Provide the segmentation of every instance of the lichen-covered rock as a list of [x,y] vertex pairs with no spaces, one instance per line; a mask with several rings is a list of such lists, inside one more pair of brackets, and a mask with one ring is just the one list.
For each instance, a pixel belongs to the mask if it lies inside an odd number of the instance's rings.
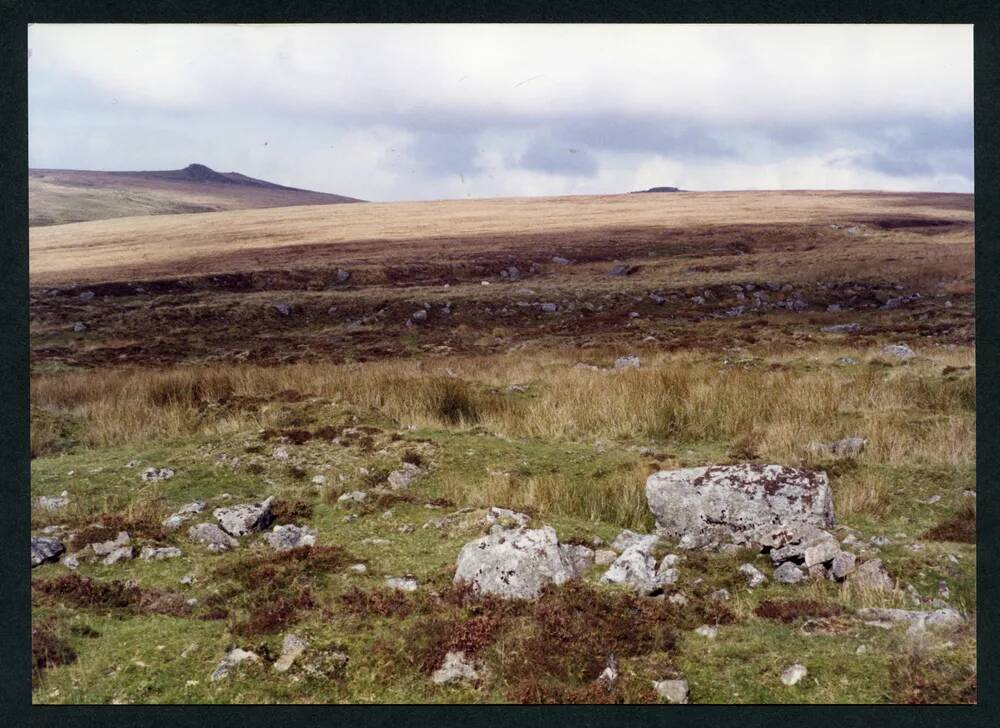
[[227,551],[237,547],[239,544],[238,540],[228,534],[215,524],[207,523],[202,523],[191,527],[188,532],[189,538],[196,543],[203,545],[210,551],[215,552]]
[[143,471],[141,475],[141,480],[148,482],[154,482],[166,480],[172,478],[176,472],[172,469],[168,468],[159,468],[151,467]]
[[944,628],[956,626],[965,621],[965,617],[955,609],[949,608],[943,608],[930,611],[909,610],[885,608],[863,608],[856,611],[857,616],[863,620],[876,622],[905,623],[910,625],[908,632],[922,632],[928,628]]
[[34,568],[44,563],[57,561],[60,555],[65,551],[65,547],[63,543],[57,539],[45,537],[31,537],[31,568]]
[[738,569],[739,573],[745,577],[747,581],[747,585],[751,588],[755,588],[763,585],[767,583],[767,577],[751,563],[745,563]]
[[642,551],[649,552],[655,546],[659,539],[659,536],[655,534],[640,534],[625,528],[614,540],[611,545],[612,549],[619,553],[623,553],[628,548],[634,546],[639,546]]
[[271,505],[274,497],[270,497],[259,503],[249,503],[228,507],[214,509],[213,515],[219,523],[220,527],[229,534],[236,537],[244,536],[256,531],[264,530],[273,520]]
[[916,356],[916,353],[908,346],[904,344],[885,345],[880,351],[884,354],[902,360],[907,360]]
[[842,580],[855,571],[856,567],[856,556],[851,553],[841,551],[833,560],[830,569],[830,576],[836,580]]
[[464,651],[449,651],[445,656],[443,663],[431,676],[431,681],[436,684],[443,684],[453,682],[478,680],[479,674],[475,666],[466,656]]
[[402,467],[390,473],[388,477],[388,482],[391,488],[398,490],[407,489],[420,477],[423,471],[417,466],[411,463],[403,463]]
[[294,634],[289,633],[283,638],[281,655],[273,664],[273,669],[279,672],[285,672],[291,667],[294,662],[305,650],[308,642]]
[[791,561],[786,561],[776,568],[773,575],[775,580],[780,583],[791,584],[799,583],[807,578],[807,574],[802,568]]
[[283,551],[305,546],[313,546],[316,541],[316,532],[312,529],[289,524],[275,526],[273,530],[265,535],[265,540],[276,550]]
[[526,514],[517,512],[509,509],[498,507],[490,507],[487,511],[484,517],[484,523],[488,526],[499,525],[503,528],[510,528],[527,527],[530,522],[530,517]]
[[775,465],[744,464],[740,465],[703,467],[657,472],[648,477],[645,489],[648,504],[656,520],[658,532],[668,537],[680,539],[680,546],[687,548],[708,548],[724,543],[744,544],[759,541],[764,533],[778,526],[801,523],[831,528],[834,523],[832,496],[825,473]]
[[560,547],[555,530],[548,525],[540,529],[528,530],[524,529],[499,531],[467,543],[458,556],[454,582],[469,584],[474,591],[515,599],[531,599],[536,597],[547,584],[561,585],[575,576],[573,565]]
[[576,574],[581,574],[594,565],[595,557],[595,551],[587,546],[579,544],[567,544],[560,546],[567,558],[573,566],[573,569]]
[[640,594],[649,595],[661,591],[665,585],[676,580],[676,572],[672,569],[666,569],[662,575],[656,571],[656,560],[648,551],[644,550],[641,542],[626,548],[601,578],[601,582],[628,586]]
[[809,673],[806,667],[800,663],[795,663],[784,670],[781,677],[782,683],[787,686],[794,686],[804,678]]
[[173,530],[180,528],[183,523],[191,519],[196,515],[204,510],[206,503],[203,501],[196,501],[184,505],[178,511],[166,518],[163,522],[164,527]]
[[850,578],[852,584],[861,588],[879,591],[893,591],[895,587],[895,582],[889,575],[880,559],[872,559],[857,566]]
[[689,685],[687,680],[681,679],[674,679],[670,680],[653,681],[652,686],[657,695],[671,704],[687,704],[689,697]]
[[68,491],[64,491],[58,496],[40,496],[36,501],[37,507],[42,510],[49,511],[59,510],[67,506],[69,503]]
[[131,541],[129,533],[120,530],[114,540],[105,541],[91,544],[91,548],[94,554],[101,556],[106,556],[118,549],[129,545]]
[[142,560],[149,561],[153,560],[157,561],[172,558],[180,557],[182,553],[180,549],[175,547],[162,547],[144,546],[141,551],[139,558]]

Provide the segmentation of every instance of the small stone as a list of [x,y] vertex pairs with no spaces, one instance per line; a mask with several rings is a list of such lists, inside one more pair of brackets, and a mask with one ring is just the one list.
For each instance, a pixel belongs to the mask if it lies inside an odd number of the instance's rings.
[[431,681],[436,684],[443,684],[452,682],[469,681],[476,680],[479,676],[475,667],[467,658],[464,651],[449,651],[445,656],[443,663],[431,676]]
[[321,486],[327,484],[327,478],[322,475],[315,475],[311,481],[314,485],[318,485]]
[[386,586],[400,591],[409,592],[415,592],[418,588],[418,582],[412,577],[406,576],[408,577],[386,577],[385,582]]
[[77,321],[72,326],[72,331],[75,333],[82,333],[87,331],[88,327],[85,322]]
[[641,364],[640,357],[633,355],[626,355],[615,360],[614,368],[619,370],[623,369],[634,368],[639,368]]
[[159,548],[151,546],[144,546],[141,551],[139,558],[145,561],[157,560],[156,561],[172,558],[180,557],[182,553],[180,549],[175,547],[163,547]]
[[151,467],[143,471],[141,475],[142,480],[148,482],[154,482],[166,480],[172,478],[176,472],[169,468],[155,468]]
[[274,459],[281,460],[289,460],[289,454],[286,449],[282,447],[279,447],[274,449],[272,456]]
[[36,503],[39,508],[46,511],[53,511],[61,509],[65,507],[69,504],[68,492],[64,491],[60,496],[42,496],[37,499]]
[[65,545],[57,539],[44,537],[31,537],[31,568],[34,568],[44,563],[57,561],[60,554],[65,553]]
[[355,503],[360,503],[367,499],[367,493],[360,491],[354,491],[345,493],[338,497],[337,502],[346,504]]
[[687,704],[689,699],[689,685],[686,679],[671,679],[671,680],[652,681],[653,689],[659,696],[671,704]]
[[711,599],[722,601],[728,601],[730,598],[730,592],[724,588],[720,588],[709,595]]
[[357,563],[359,564],[354,564],[349,567],[349,571],[356,574],[367,574],[368,568],[364,563]]
[[713,626],[707,625],[702,625],[694,630],[695,633],[708,639],[715,639],[717,635],[717,628]]
[[308,642],[294,634],[288,634],[283,638],[281,654],[272,667],[279,672],[285,672],[291,667],[293,663],[305,650]]
[[414,312],[410,315],[410,320],[416,323],[422,323],[427,321],[428,315],[426,309],[419,309]]
[[745,563],[738,570],[740,574],[744,575],[750,588],[755,588],[763,585],[767,583],[767,577],[753,565],[749,563]]
[[210,677],[210,681],[217,681],[228,677],[232,669],[245,662],[257,663],[261,660],[256,653],[236,648],[226,654]]
[[668,597],[667,601],[673,604],[680,606],[686,606],[689,601],[685,594],[681,592],[675,592]]
[[908,360],[916,356],[916,353],[909,347],[904,344],[885,345],[880,351],[884,354],[901,360]]
[[808,673],[806,667],[800,663],[795,663],[784,670],[781,677],[782,683],[787,686],[794,686],[804,678]]

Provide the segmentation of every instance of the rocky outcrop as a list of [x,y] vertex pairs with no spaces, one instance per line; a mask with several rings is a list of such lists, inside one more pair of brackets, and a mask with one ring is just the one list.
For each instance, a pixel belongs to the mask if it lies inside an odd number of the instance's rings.
[[724,543],[748,544],[760,541],[766,532],[778,526],[802,524],[830,527],[834,524],[832,495],[825,473],[775,465],[740,465],[703,467],[657,472],[648,477],[645,489],[648,504],[656,520],[658,532],[667,537],[679,539],[682,548],[712,548]]

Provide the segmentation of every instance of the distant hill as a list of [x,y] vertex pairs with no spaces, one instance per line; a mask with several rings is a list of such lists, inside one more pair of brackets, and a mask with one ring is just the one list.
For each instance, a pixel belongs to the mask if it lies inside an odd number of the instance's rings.
[[288,187],[257,179],[235,172],[219,173],[202,164],[192,164],[180,170],[107,172],[79,170],[29,169],[29,225],[38,226],[135,216],[363,202],[355,198]]
[[682,191],[679,188],[671,186],[657,186],[659,187],[654,187],[644,190],[635,191],[631,194],[654,193],[679,192]]

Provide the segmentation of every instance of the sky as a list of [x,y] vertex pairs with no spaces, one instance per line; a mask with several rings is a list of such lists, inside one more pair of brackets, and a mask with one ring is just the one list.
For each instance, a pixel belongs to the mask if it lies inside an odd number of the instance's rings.
[[692,190],[775,189],[868,189],[973,192],[973,26],[969,25],[36,25],[29,26],[29,163],[30,167],[112,170],[178,169],[194,162],[287,185],[378,201],[616,193],[667,185]]

